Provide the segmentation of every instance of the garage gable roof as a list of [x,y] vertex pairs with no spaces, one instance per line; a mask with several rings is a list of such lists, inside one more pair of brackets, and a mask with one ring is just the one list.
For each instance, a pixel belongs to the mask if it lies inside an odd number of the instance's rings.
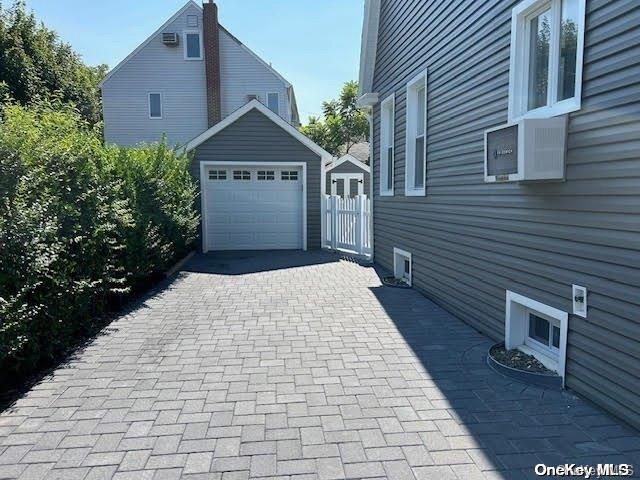
[[235,111],[221,121],[204,132],[189,142],[185,148],[186,152],[191,151],[235,122],[249,112],[255,109],[262,113],[270,120],[281,128],[287,133],[319,156],[325,162],[332,159],[332,155],[300,132],[294,127],[257,100],[252,100]]

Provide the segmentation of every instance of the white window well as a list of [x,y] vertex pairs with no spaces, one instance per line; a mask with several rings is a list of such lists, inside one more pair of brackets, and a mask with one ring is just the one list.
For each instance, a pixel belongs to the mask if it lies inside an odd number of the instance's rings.
[[412,254],[408,252],[398,248],[394,247],[393,251],[394,271],[394,277],[401,280],[405,281],[410,287],[412,284]]
[[394,140],[395,108],[395,99],[393,94],[382,101],[381,106],[380,145],[381,145],[380,154],[380,196],[393,196],[394,192]]
[[512,10],[509,93],[509,120],[513,121],[523,117],[534,118],[550,117],[579,110],[581,105],[582,72],[584,41],[586,0],[524,0]]
[[202,51],[203,53],[202,37],[200,31],[187,31],[183,33],[184,41],[184,58],[187,60],[202,60],[203,58]]
[[162,95],[159,93],[148,93],[148,113],[150,119],[162,119]]
[[527,354],[532,355],[546,367],[555,372],[562,377],[564,385],[568,321],[568,314],[562,311],[511,291],[506,290],[505,340],[505,347],[509,350],[516,348]]
[[267,93],[267,107],[272,111],[277,114],[279,114],[279,93],[275,92],[269,92],[271,93]]
[[247,180],[251,180],[251,172],[246,170],[234,170],[233,173],[233,179],[236,180],[241,180],[245,181]]
[[227,178],[227,174],[226,170],[210,170],[208,176],[209,180],[226,180]]
[[426,158],[427,94],[427,73],[425,70],[407,84],[406,138],[406,157],[405,196],[421,196],[425,195],[426,173]]

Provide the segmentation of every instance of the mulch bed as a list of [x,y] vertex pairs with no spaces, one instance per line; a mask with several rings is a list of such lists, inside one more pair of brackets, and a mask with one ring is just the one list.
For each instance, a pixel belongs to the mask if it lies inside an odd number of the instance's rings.
[[498,362],[506,366],[527,372],[552,375],[556,373],[547,368],[533,356],[524,353],[517,349],[507,350],[505,349],[504,345],[495,345],[490,351],[491,356]]
[[406,282],[393,276],[385,276],[380,278],[383,284],[390,287],[399,288],[411,288]]

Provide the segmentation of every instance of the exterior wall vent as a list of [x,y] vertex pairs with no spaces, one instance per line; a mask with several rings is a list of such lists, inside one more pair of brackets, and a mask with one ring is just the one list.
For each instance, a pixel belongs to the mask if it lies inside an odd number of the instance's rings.
[[576,285],[572,285],[572,294],[573,314],[585,318],[587,317],[587,291],[586,287]]
[[565,174],[566,141],[567,133],[567,116],[539,119],[522,119],[514,123],[505,125],[485,131],[485,182],[491,183],[498,182],[525,181],[564,180]]
[[177,46],[179,42],[179,36],[177,33],[173,32],[165,32],[167,33],[162,33],[162,42],[164,45],[171,46]]

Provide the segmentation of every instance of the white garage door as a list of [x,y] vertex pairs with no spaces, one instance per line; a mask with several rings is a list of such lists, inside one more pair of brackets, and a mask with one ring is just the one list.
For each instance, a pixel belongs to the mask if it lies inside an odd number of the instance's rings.
[[205,213],[206,229],[205,244],[207,250],[253,250],[276,249],[303,249],[303,175],[300,167],[207,166],[204,173],[206,211]]

